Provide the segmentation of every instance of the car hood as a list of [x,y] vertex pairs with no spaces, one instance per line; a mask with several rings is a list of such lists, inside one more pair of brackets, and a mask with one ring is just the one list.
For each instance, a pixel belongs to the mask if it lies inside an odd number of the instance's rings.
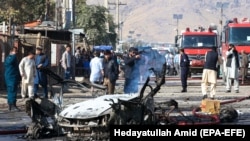
[[98,117],[102,115],[104,114],[102,113],[106,113],[107,110],[111,110],[111,107],[112,101],[108,101],[106,100],[113,99],[113,100],[116,104],[118,100],[119,99],[127,101],[131,100],[139,96],[139,93],[135,93],[133,94],[119,94],[109,95],[105,95],[92,99],[88,100],[78,103],[71,105],[60,112],[60,116],[65,118],[76,119],[86,119]]

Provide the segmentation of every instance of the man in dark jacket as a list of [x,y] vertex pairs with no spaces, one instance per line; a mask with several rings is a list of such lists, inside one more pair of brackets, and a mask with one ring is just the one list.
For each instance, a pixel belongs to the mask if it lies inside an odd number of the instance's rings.
[[138,84],[140,76],[138,61],[140,59],[140,55],[137,53],[139,53],[137,48],[131,47],[129,50],[129,51],[128,55],[124,57],[124,65],[125,63],[124,70],[125,83],[124,86],[124,93],[137,93],[138,91]]
[[181,48],[180,51],[180,61],[181,75],[182,91],[180,92],[187,92],[187,81],[189,70],[190,63],[189,58],[185,53],[183,48]]
[[105,52],[104,50],[104,59],[103,63],[104,69],[104,81],[103,85],[107,86],[108,89],[107,94],[114,94],[115,87],[116,81],[118,78],[119,70],[118,65],[116,60],[111,56],[112,54],[110,50],[106,50]]
[[217,51],[217,47],[213,47],[211,51],[208,51],[205,55],[205,62],[202,77],[201,88],[203,96],[203,99],[207,98],[208,93],[207,90],[208,84],[210,84],[210,98],[213,99],[214,99],[216,91],[217,73],[217,69],[218,65],[222,63],[222,61]]

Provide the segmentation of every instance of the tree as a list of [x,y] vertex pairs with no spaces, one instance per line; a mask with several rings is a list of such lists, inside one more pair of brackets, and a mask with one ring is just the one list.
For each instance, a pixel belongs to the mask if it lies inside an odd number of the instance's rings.
[[[106,8],[102,6],[88,5],[86,5],[86,2],[82,1],[77,1],[76,4],[76,25],[79,27],[83,27],[84,30],[87,38],[87,42],[90,44],[95,45],[111,45],[109,44],[115,45],[116,39],[115,29],[114,26],[115,24],[112,22],[113,20],[111,16],[105,14],[108,12]],[[106,22],[109,21],[109,26],[110,24],[109,30],[110,28],[109,32],[107,31],[106,26]]]
[[[114,46],[116,42],[116,36],[115,30],[116,26],[113,21],[114,21],[112,16],[107,14],[108,10],[105,7],[101,6],[90,5],[86,5],[86,0],[75,0],[76,2],[75,6],[76,26],[79,28],[84,28],[86,36],[88,40],[86,41],[90,44],[97,45],[110,45]],[[54,13],[54,9],[55,3],[50,2],[53,0],[0,0],[0,21],[9,21],[10,17],[16,25],[20,25],[30,21],[38,20],[39,19],[43,20],[45,18],[45,14],[48,16],[52,17],[52,13]],[[107,31],[106,26],[107,21],[109,24],[109,31]],[[50,19],[48,18],[46,17],[46,19]]]
[[36,20],[40,18],[45,12],[45,8],[46,4],[45,1],[47,0],[1,0],[0,3],[0,21],[8,21],[10,17],[11,18],[12,18],[14,23],[18,24],[22,24],[26,22]]

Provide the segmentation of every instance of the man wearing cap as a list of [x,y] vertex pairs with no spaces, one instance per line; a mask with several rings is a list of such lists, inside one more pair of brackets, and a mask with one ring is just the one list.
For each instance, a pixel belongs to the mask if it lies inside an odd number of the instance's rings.
[[27,91],[28,89],[28,94],[29,98],[33,98],[34,96],[34,81],[36,73],[36,67],[34,59],[35,55],[35,52],[31,51],[29,51],[27,56],[23,58],[19,64],[19,68],[20,74],[22,78],[22,82],[21,95],[23,99],[25,99],[27,95]]
[[48,55],[46,55],[42,52],[43,50],[44,49],[40,46],[37,47],[36,48],[35,62],[36,68],[36,73],[34,83],[34,97],[35,97],[39,96],[37,94],[39,86],[40,85],[42,86],[43,90],[43,91],[45,98],[48,98],[48,94],[47,81],[47,75],[39,69],[44,68],[49,66],[49,60],[47,56]]
[[140,58],[140,56],[137,48],[131,47],[129,50],[129,51],[128,55],[124,57],[124,65],[125,63],[124,72],[125,81],[124,88],[124,93],[137,93],[138,91],[138,83],[140,79],[139,65],[138,62]]

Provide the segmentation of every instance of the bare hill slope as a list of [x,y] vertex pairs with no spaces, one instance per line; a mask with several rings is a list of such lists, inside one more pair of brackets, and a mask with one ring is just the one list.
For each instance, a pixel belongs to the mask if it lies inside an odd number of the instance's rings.
[[[179,20],[178,25],[179,32],[187,27],[194,28],[201,26],[208,27],[211,22],[217,25],[220,30],[220,26],[219,22],[221,18],[221,8],[217,6],[217,2],[228,3],[228,5],[223,10],[223,24],[228,19],[236,17],[240,19],[244,17],[250,18],[250,0],[190,0],[119,0],[120,3],[123,3],[127,5],[119,5],[120,21],[123,21],[122,32],[122,39],[125,40],[131,35],[133,39],[134,38],[149,42],[174,42],[174,37],[177,33],[177,20],[173,18],[173,14],[181,14],[183,17]],[[96,4],[103,5],[103,0],[87,0],[87,4]],[[133,34],[129,34],[129,31],[134,31],[134,34]],[[110,10],[111,14],[115,12],[115,10]],[[114,2],[117,0],[109,0],[109,2]],[[115,6],[110,5],[111,9]],[[137,34],[142,36],[136,36]]]

